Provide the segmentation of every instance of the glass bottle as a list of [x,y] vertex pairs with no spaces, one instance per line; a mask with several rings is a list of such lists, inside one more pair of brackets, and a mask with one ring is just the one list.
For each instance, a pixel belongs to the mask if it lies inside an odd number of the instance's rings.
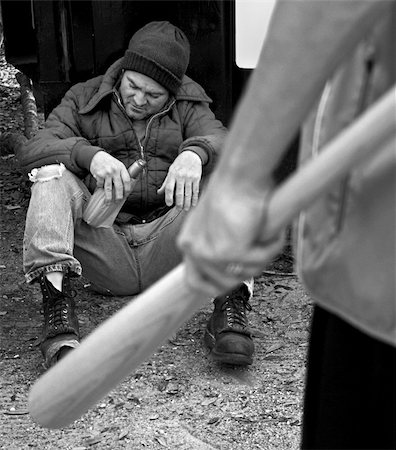
[[[92,227],[99,228],[111,228],[115,219],[126,200],[129,194],[126,195],[122,200],[116,201],[112,201],[106,205],[105,200],[105,194],[104,189],[101,187],[96,189],[94,193],[91,197],[83,214],[83,220]],[[146,162],[142,159],[138,159],[128,168],[128,172],[131,178],[131,192],[145,166],[146,166]]]

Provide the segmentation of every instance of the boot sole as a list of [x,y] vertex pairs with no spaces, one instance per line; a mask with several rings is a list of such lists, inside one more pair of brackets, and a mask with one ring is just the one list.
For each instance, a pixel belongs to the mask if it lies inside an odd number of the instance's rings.
[[253,362],[253,358],[249,356],[237,353],[224,353],[218,352],[214,349],[215,345],[215,339],[213,335],[206,329],[204,336],[204,341],[206,346],[211,350],[210,355],[213,360],[220,363],[231,365],[235,365],[242,366],[251,365]]
[[60,334],[60,335],[47,339],[41,343],[40,348],[42,354],[45,360],[44,365],[47,369],[51,367],[69,351],[79,346],[79,340],[75,334]]

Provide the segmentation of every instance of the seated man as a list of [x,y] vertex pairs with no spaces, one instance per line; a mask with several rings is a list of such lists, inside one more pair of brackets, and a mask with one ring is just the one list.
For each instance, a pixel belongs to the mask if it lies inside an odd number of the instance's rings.
[[[105,74],[74,86],[67,92],[59,106],[49,115],[44,128],[20,150],[19,159],[33,182],[24,238],[24,269],[27,283],[39,282],[43,296],[44,324],[41,348],[47,366],[51,366],[68,351],[78,345],[80,336],[70,279],[84,274],[100,291],[113,295],[134,295],[145,289],[179,263],[182,257],[175,244],[176,236],[189,209],[197,204],[200,188],[212,169],[227,131],[209,108],[210,99],[199,85],[185,75],[190,55],[189,43],[183,32],[168,22],[151,22],[133,35],[123,58],[111,65]],[[207,327],[205,340],[217,360],[233,364],[251,364],[254,348],[246,318],[252,288],[243,283],[239,288],[214,301],[215,308]],[[94,228],[82,220],[86,205],[96,187],[104,188],[107,203],[128,197],[111,228]],[[147,164],[138,182],[131,192],[131,181],[127,168],[140,157]]]

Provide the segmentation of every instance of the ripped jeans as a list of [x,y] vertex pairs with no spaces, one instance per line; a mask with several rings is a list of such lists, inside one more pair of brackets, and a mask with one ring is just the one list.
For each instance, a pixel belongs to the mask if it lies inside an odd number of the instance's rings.
[[70,270],[72,276],[84,275],[98,290],[111,295],[135,295],[145,289],[181,262],[182,256],[175,244],[177,234],[183,222],[186,212],[172,209],[162,216],[146,224],[114,226],[110,228],[93,228],[82,220],[83,212],[91,195],[83,182],[62,165],[54,164],[33,171],[31,195],[26,221],[23,250],[23,260],[25,276],[28,283],[34,282],[40,273]]

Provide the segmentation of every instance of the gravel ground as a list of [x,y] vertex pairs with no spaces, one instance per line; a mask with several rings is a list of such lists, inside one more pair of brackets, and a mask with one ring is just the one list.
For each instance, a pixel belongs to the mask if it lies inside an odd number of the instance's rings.
[[[34,448],[43,449],[122,449],[249,450],[298,449],[299,445],[308,330],[313,303],[292,271],[292,257],[288,248],[256,281],[250,321],[254,334],[256,349],[254,364],[246,369],[220,366],[214,363],[203,344],[202,336],[212,305],[207,305],[200,310],[132,374],[98,404],[73,424],[61,430],[47,430],[34,423],[27,409],[27,396],[30,387],[43,372],[42,361],[37,346],[41,323],[41,298],[38,288],[25,286],[22,270],[22,245],[24,222],[29,196],[29,190],[13,153],[1,143],[6,133],[23,133],[23,120],[14,68],[6,64],[2,50],[0,56],[0,143],[1,158],[0,175],[1,202],[0,278],[0,448],[10,450]],[[78,312],[83,335],[90,333],[96,326],[132,299],[128,297],[106,298],[90,292],[86,279],[77,281]]]

